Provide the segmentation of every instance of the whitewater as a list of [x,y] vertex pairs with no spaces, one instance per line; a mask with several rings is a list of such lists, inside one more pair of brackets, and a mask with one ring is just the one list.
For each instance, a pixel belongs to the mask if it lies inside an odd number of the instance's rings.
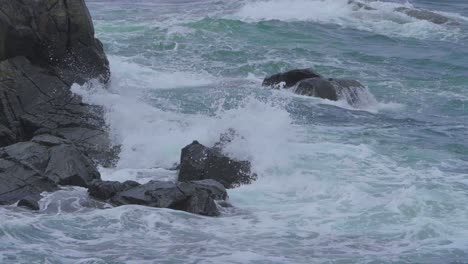
[[[210,218],[167,209],[158,209],[132,205],[114,208],[90,199],[85,188],[69,188],[43,196],[39,213],[13,207],[0,207],[0,263],[468,263],[468,3],[463,0],[378,1],[369,3],[375,10],[355,10],[344,0],[132,0],[86,0],[95,24],[97,37],[102,41],[109,57],[112,75],[110,83],[105,87],[95,81],[72,87],[73,92],[82,96],[85,102],[103,106],[106,111],[105,118],[114,144],[122,147],[116,167],[100,169],[103,180],[125,181],[176,180],[181,148],[195,140],[212,147],[219,139],[220,134],[232,128],[239,134],[223,151],[230,157],[251,162],[258,181],[228,191],[232,208],[223,208],[221,217]],[[312,68],[323,75],[360,80],[369,90],[361,105],[352,106],[341,100],[337,102],[297,95],[289,90],[270,90],[261,86],[264,76],[296,68]],[[424,8],[453,19],[457,24],[438,25],[393,11],[397,7]]]

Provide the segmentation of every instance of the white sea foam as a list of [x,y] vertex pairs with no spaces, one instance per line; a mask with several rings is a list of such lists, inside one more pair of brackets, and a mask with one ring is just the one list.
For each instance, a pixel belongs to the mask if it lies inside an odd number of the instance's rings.
[[[219,109],[214,116],[181,113],[177,111],[167,111],[158,109],[141,99],[142,90],[160,86],[158,82],[161,74],[111,57],[113,76],[109,90],[102,89],[99,85],[92,84],[87,86],[74,86],[73,91],[83,96],[86,101],[103,106],[108,110],[106,117],[111,129],[111,134],[116,144],[122,144],[122,150],[117,167],[121,169],[150,169],[156,167],[170,168],[178,162],[181,148],[194,140],[199,140],[202,144],[213,145],[219,138],[220,134],[233,127],[240,136],[238,140],[228,146],[226,151],[236,158],[253,160],[256,168],[263,169],[267,168],[273,163],[288,163],[283,157],[266,156],[261,153],[256,153],[252,151],[260,149],[269,153],[279,153],[285,149],[288,137],[294,136],[290,126],[292,121],[288,113],[274,102],[263,102],[252,97],[246,97],[239,108],[228,110]],[[182,82],[197,83],[187,74]],[[164,82],[164,87],[171,86],[179,86],[179,80],[175,80],[169,85]],[[138,90],[133,90],[140,85],[144,86]],[[122,180],[118,173],[113,176]]]
[[[397,7],[413,7],[408,3],[402,4],[391,2],[374,1],[367,4],[376,10],[369,10],[361,9],[355,10],[352,5],[348,4],[348,0],[263,0],[259,1],[247,1],[234,15],[234,17],[250,22],[254,22],[268,20],[279,20],[288,22],[301,21],[310,21],[325,24],[335,24],[343,27],[356,29],[373,32],[393,37],[410,37],[422,39],[435,38],[447,40],[458,40],[461,34],[460,29],[454,26],[441,25],[437,25],[427,21],[422,21],[394,11]],[[450,16],[461,20],[460,15],[454,14]]]
[[[213,115],[187,114],[177,110],[165,111],[150,104],[143,96],[147,90],[158,92],[158,71],[133,64],[121,58],[111,57],[113,80],[107,90],[94,84],[72,87],[87,102],[103,105],[107,111],[106,117],[116,144],[122,144],[121,158],[116,168],[101,170],[105,180],[170,180],[174,173],[158,167],[171,167],[179,158],[180,148],[196,139],[211,146],[226,129],[233,128],[240,134],[225,150],[228,155],[249,159],[260,177],[255,183],[229,191],[231,201],[237,208],[218,218],[208,218],[177,211],[136,206],[126,206],[104,210],[88,210],[89,200],[83,187],[47,195],[42,202],[46,210],[36,215],[15,212],[0,208],[0,233],[8,242],[0,253],[0,260],[4,261],[19,255],[34,253],[36,257],[64,263],[80,261],[84,262],[103,263],[108,260],[131,263],[177,262],[232,263],[308,263],[315,258],[321,263],[343,259],[355,262],[357,258],[378,261],[389,256],[400,256],[414,258],[413,252],[433,252],[443,246],[443,250],[463,250],[467,248],[466,195],[457,185],[466,176],[443,172],[431,165],[416,169],[377,151],[375,144],[356,143],[349,142],[350,134],[363,131],[362,125],[348,127],[316,124],[304,126],[296,124],[285,108],[292,97],[281,100],[276,99],[290,93],[283,91],[264,100],[251,96],[244,98],[237,108],[224,109],[222,103]],[[164,87],[178,87],[177,81]],[[381,133],[394,133],[383,129]]]

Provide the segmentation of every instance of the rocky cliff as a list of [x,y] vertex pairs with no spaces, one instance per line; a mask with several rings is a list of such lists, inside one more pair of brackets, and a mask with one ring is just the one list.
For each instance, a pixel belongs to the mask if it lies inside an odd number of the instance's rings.
[[41,192],[57,189],[59,185],[75,185],[87,187],[91,180],[101,178],[95,167],[96,163],[108,164],[113,156],[100,107],[84,104],[79,96],[74,95],[70,90],[72,83],[83,83],[95,77],[105,83],[109,80],[109,64],[100,41],[95,38],[93,24],[84,0],[0,0],[0,148],[0,187],[0,204],[7,204],[31,197],[36,197]]

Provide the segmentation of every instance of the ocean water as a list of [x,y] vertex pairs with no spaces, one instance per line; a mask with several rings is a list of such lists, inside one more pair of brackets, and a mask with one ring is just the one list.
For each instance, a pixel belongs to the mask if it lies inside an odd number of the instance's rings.
[[[179,160],[181,148],[195,140],[210,146],[230,127],[240,134],[224,151],[231,157],[250,160],[259,179],[252,184],[229,190],[230,201],[235,207],[223,211],[221,217],[209,218],[176,211],[135,206],[101,209],[108,206],[90,201],[84,188],[68,188],[52,194],[45,194],[39,213],[11,207],[0,208],[0,263],[317,263],[468,263],[468,2],[464,0],[418,0],[370,3],[375,11],[355,11],[343,0],[86,0],[95,23],[97,37],[102,40],[111,63],[112,79],[107,88],[93,82],[72,88],[88,102],[104,106],[113,142],[123,147],[116,168],[100,170],[105,180],[174,180],[176,172],[168,170]],[[294,95],[290,90],[273,91],[260,87],[264,76],[291,69],[311,67],[324,76],[358,79],[370,90],[362,104],[353,107],[345,103]],[[425,8],[447,16],[458,22],[451,25],[437,25],[392,11],[400,6]]]

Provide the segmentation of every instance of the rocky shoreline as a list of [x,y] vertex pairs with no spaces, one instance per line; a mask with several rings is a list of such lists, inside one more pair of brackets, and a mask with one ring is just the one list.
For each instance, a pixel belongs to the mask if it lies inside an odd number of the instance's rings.
[[[119,147],[111,144],[104,119],[104,108],[83,103],[81,97],[70,92],[74,83],[83,84],[95,78],[105,85],[110,79],[109,64],[100,41],[95,36],[92,20],[84,0],[0,0],[0,205],[14,204],[36,210],[40,209],[38,202],[42,197],[41,193],[59,190],[63,186],[78,186],[87,188],[91,198],[116,206],[131,204],[174,209],[207,216],[219,216],[221,206],[228,206],[226,190],[256,181],[257,175],[252,171],[250,162],[235,160],[223,154],[223,147],[239,136],[233,128],[220,135],[220,141],[210,148],[195,141],[181,150],[178,180],[174,182],[151,181],[144,184],[131,181],[121,182],[103,181],[96,166],[111,167],[118,157]],[[351,105],[360,104],[360,94],[368,91],[359,81],[325,78],[307,69],[300,69],[274,75],[265,79],[263,85],[277,89],[295,87],[294,92],[298,94],[323,98],[335,101],[344,98]]]
[[42,192],[58,191],[61,186],[78,186],[89,188],[90,196],[98,200],[105,201],[115,206],[134,204],[179,210],[209,216],[216,216],[220,214],[215,200],[227,201],[227,189],[251,181],[250,163],[246,161],[235,161],[223,155],[220,149],[210,149],[198,143],[187,146],[182,153],[180,169],[182,182],[165,182],[151,181],[145,184],[128,181],[123,183],[102,181],[97,166],[111,167],[117,156],[119,148],[111,145],[103,116],[104,112],[100,107],[86,104],[69,89],[73,83],[83,84],[94,78],[105,84],[110,80],[109,64],[100,41],[95,38],[93,24],[84,0],[0,0],[0,190],[0,205],[15,204],[38,211]]
[[0,5],[0,128],[1,133],[0,166],[0,204],[10,204],[22,200],[37,202],[42,192],[57,190],[60,185],[73,185],[87,187],[92,180],[101,178],[95,164],[109,164],[115,157],[115,152],[110,143],[100,107],[84,104],[79,96],[74,95],[70,90],[72,83],[82,83],[97,77],[103,82],[107,82],[109,78],[109,64],[100,42],[94,38],[94,30],[88,10],[83,0],[76,1],[50,0],[35,1],[31,0],[17,1],[1,0]]

